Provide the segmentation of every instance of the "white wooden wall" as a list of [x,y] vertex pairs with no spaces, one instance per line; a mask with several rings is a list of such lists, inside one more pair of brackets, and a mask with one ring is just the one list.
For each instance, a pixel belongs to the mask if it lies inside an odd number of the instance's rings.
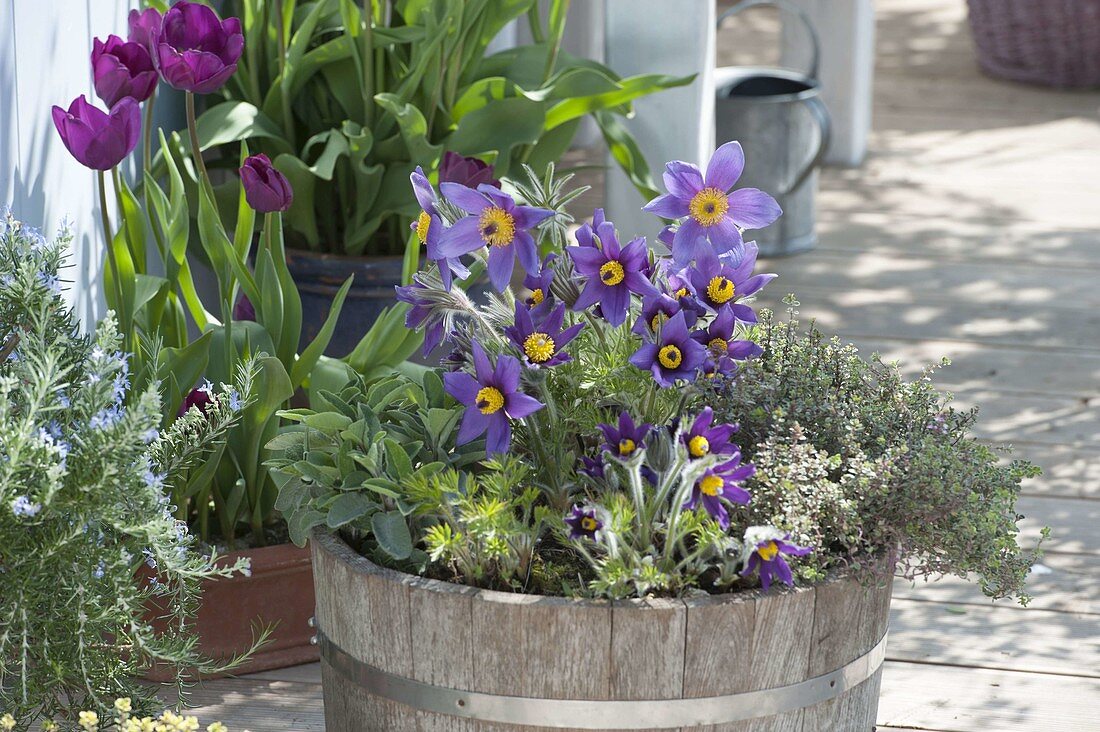
[[80,93],[94,100],[89,59],[93,36],[104,38],[112,32],[125,37],[127,13],[138,0],[0,0],[0,205],[10,205],[17,218],[52,235],[66,217],[73,223],[74,236],[71,266],[63,275],[70,300],[86,325],[104,313],[100,282],[102,247],[94,172],[77,163],[66,151],[51,121],[51,107],[55,104],[65,107]]

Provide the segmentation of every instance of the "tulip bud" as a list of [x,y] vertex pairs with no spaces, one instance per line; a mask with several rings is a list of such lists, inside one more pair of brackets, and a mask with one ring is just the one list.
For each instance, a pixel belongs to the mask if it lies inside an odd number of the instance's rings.
[[205,5],[180,0],[164,14],[156,40],[155,62],[164,80],[174,88],[193,93],[205,94],[218,90],[235,72],[244,44],[240,20],[234,17],[221,21],[213,10]]
[[501,189],[501,182],[493,177],[493,170],[491,166],[477,158],[463,156],[447,150],[443,156],[439,169],[439,183],[452,182],[476,189],[479,184],[487,184]]
[[67,111],[55,105],[52,111],[54,124],[67,149],[80,163],[92,169],[104,171],[115,167],[133,150],[139,140],[141,128],[139,103],[129,97],[122,97],[108,113],[93,106],[82,95],[73,101]]
[[286,177],[274,167],[267,155],[257,154],[247,158],[239,171],[248,204],[257,212],[268,213],[288,210],[293,200],[293,191]]
[[158,77],[151,58],[146,48],[138,43],[124,41],[116,35],[110,35],[105,43],[95,38],[91,58],[95,92],[109,107],[113,107],[121,98],[130,97],[139,103],[149,98],[155,88]]

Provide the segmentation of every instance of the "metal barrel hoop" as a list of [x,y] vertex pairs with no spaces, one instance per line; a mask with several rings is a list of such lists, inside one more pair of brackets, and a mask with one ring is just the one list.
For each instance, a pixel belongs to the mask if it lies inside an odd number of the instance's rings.
[[850,662],[830,672],[788,685],[755,691],[708,697],[648,700],[604,700],[535,698],[476,692],[428,684],[386,671],[356,658],[334,643],[319,629],[318,636],[323,664],[366,693],[419,711],[492,723],[570,729],[671,729],[714,725],[761,718],[809,707],[835,698],[873,677],[880,669],[885,659],[888,632],[869,650]]
[[[806,76],[819,84],[818,76],[820,61],[820,40],[812,20],[803,10],[787,0],[744,0],[720,14],[717,22],[719,26],[726,19],[754,7],[774,7],[786,14],[797,18],[806,31],[811,43],[811,64]],[[813,96],[801,100],[818,126],[820,136],[815,153],[792,182],[779,191],[779,195],[787,195],[800,187],[823,162],[831,142],[832,132],[831,116],[819,97]]]

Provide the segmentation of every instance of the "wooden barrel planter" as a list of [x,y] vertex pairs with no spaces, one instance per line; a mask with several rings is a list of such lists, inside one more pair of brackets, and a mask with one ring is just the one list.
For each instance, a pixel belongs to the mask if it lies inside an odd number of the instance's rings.
[[415,577],[379,567],[357,554],[338,537],[318,530],[312,540],[327,731],[384,730],[388,732],[494,732],[563,729],[637,730],[650,729],[707,730],[711,732],[783,731],[802,732],[873,732],[889,613],[890,586],[867,587],[840,577],[812,587],[677,600],[588,601],[487,591]]

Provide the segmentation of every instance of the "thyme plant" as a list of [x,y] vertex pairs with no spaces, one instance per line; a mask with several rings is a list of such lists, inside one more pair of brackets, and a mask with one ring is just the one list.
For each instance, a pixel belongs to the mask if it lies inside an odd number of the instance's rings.
[[[136,683],[135,674],[152,663],[183,669],[213,670],[213,664],[200,656],[189,623],[196,609],[202,580],[248,571],[246,562],[217,566],[214,558],[190,551],[194,542],[185,525],[175,519],[167,495],[172,485],[209,455],[247,403],[253,376],[251,368],[242,369],[234,387],[222,386],[204,416],[194,409],[160,433],[161,407],[155,384],[130,397],[128,357],[119,351],[121,336],[111,315],[85,337],[62,299],[58,274],[70,236],[63,232],[53,243],[7,214],[0,217],[0,709],[22,730],[36,717],[76,722],[79,711],[107,713],[116,697],[133,697],[136,709],[152,705],[151,690]],[[155,631],[147,612],[152,600],[169,614],[164,631]]]

